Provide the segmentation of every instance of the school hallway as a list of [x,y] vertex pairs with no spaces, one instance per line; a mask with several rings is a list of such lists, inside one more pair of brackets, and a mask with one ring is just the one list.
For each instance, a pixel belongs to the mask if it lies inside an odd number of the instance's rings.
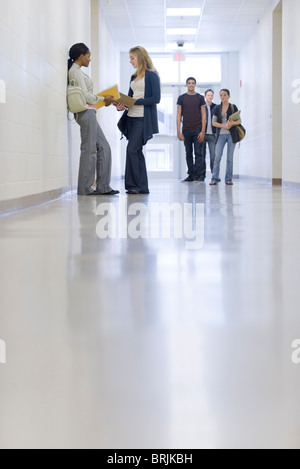
[[128,197],[128,208],[138,202],[148,208],[164,200],[182,204],[204,204],[204,244],[198,249],[187,249],[186,239],[151,239],[151,235],[142,239],[100,239],[97,235],[99,204],[110,202],[117,210],[121,198],[82,197],[72,194],[58,200],[0,219],[1,296],[1,332],[7,345],[7,364],[1,368],[0,434],[1,448],[286,448],[298,448],[300,439],[299,415],[300,364],[292,362],[292,342],[299,337],[300,268],[299,227],[300,193],[252,180],[240,179],[231,187],[202,184],[183,184],[174,180],[151,181],[151,195]]
[[[300,255],[299,244],[300,214],[300,0],[75,0],[0,0],[0,81],[0,449],[77,449],[130,450],[153,449],[165,451],[230,448],[300,448]],[[121,192],[116,196],[77,196],[78,169],[85,165],[80,151],[86,149],[81,130],[67,106],[68,58],[84,71],[93,102],[117,84],[119,92],[127,95],[135,69],[131,51],[137,46],[149,56],[160,78],[161,99],[157,106],[158,133],[144,147],[151,195],[126,196],[124,186],[127,142],[116,126],[122,114],[112,106],[98,108],[97,119],[112,151],[111,188]],[[221,165],[219,186],[211,186],[209,145],[206,149],[206,183],[182,183],[187,171],[178,100],[187,90],[188,77],[197,84],[194,92],[201,95],[197,110],[208,90],[216,106],[221,103],[221,89],[240,112],[246,136],[235,148],[233,162],[233,186],[225,186],[225,149]],[[96,179],[110,172],[110,153],[107,148],[106,165],[97,164]],[[75,44],[88,53],[73,55]],[[88,193],[94,176],[93,169],[89,175]],[[209,124],[206,133],[212,142],[211,128]],[[207,106],[207,119],[214,118]]]

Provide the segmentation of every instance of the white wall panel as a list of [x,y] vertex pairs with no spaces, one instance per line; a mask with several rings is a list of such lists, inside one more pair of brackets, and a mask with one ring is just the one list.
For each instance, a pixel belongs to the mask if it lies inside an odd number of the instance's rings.
[[[0,103],[0,200],[2,201],[76,185],[80,152],[80,139],[79,126],[75,123],[68,123],[66,107],[67,61],[69,47],[77,42],[83,42],[90,46],[91,37],[90,0],[76,0],[75,5],[72,0],[0,0],[0,41],[2,45],[0,61],[0,80],[4,80],[6,87],[6,103]],[[117,82],[119,54],[116,47],[103,55],[102,68],[106,81]],[[101,39],[105,51],[112,44],[110,31],[106,27],[105,19],[101,18]],[[111,139],[114,146],[117,134],[113,135],[114,126],[106,125],[106,132],[111,133]],[[119,156],[116,148],[114,152],[117,161]],[[108,114],[116,116],[110,109]],[[95,85],[95,93],[99,89]],[[90,68],[87,73],[92,73]]]
[[300,100],[295,98],[299,97],[300,93],[300,84],[300,64],[299,60],[300,52],[300,33],[299,29],[300,17],[300,2],[296,0],[284,0],[283,5],[283,101],[283,180],[290,182],[300,183]]

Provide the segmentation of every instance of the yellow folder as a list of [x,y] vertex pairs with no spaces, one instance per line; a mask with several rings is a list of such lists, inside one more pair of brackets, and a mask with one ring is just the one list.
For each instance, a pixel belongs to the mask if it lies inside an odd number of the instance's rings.
[[[97,96],[104,97],[109,96],[113,96],[114,99],[117,100],[120,98],[119,90],[118,89],[118,85],[115,85],[110,88],[103,91],[97,94]],[[103,101],[99,101],[96,105],[97,109],[101,108],[101,107],[105,106],[105,102]]]

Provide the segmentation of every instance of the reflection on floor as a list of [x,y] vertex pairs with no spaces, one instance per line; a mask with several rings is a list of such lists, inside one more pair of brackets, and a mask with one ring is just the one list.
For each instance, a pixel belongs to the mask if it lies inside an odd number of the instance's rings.
[[[0,220],[0,296],[1,300],[0,337],[6,343],[7,363],[0,366],[0,448],[300,448],[300,365],[292,362],[292,341],[300,338],[300,257],[299,242],[300,220],[300,193],[270,187],[254,181],[236,181],[234,187],[188,184],[168,180],[152,182],[150,196],[106,198],[71,196]],[[197,204],[204,204],[204,244],[198,249],[189,249],[184,229],[180,240],[172,232],[164,239],[154,237],[156,221],[148,214],[162,202],[182,207],[182,223],[197,222]],[[121,203],[133,212],[140,208],[140,219],[131,215],[120,219]],[[118,229],[115,238],[99,239],[108,227]],[[132,238],[143,227],[143,238]],[[192,209],[189,218],[184,211],[185,204]]]

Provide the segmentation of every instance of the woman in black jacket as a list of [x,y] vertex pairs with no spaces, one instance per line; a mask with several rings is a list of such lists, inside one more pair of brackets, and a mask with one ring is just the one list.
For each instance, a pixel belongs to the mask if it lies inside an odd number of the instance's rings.
[[239,138],[236,126],[241,124],[241,120],[234,121],[230,120],[230,116],[238,110],[236,106],[229,103],[230,93],[228,89],[222,89],[220,92],[221,104],[215,107],[212,125],[217,128],[216,152],[212,177],[211,185],[217,185],[219,181],[220,164],[225,144],[227,143],[227,162],[225,180],[226,185],[233,185],[232,179],[233,177],[233,157],[236,144],[239,140]]
[[[153,136],[159,132],[157,112],[157,105],[160,101],[161,97],[160,81],[159,76],[151,61],[147,51],[142,47],[138,46],[130,49],[130,62],[136,70],[136,73],[132,76],[128,95],[136,100],[135,105],[128,112],[126,120],[126,128],[125,135],[128,139],[128,143],[126,156],[125,187],[128,194],[149,194],[148,180],[145,160],[143,152],[143,147]],[[125,110],[124,103],[118,103],[117,110]]]

